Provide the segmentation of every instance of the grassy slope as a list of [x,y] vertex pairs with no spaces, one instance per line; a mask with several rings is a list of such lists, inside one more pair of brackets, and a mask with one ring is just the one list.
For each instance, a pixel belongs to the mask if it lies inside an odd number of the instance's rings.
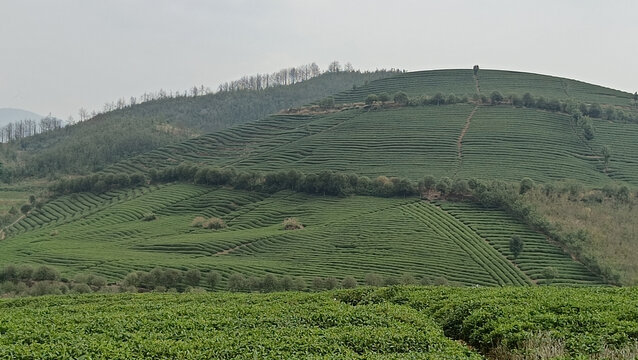
[[561,196],[555,195],[549,197],[538,190],[525,195],[525,199],[534,205],[538,211],[554,223],[559,225],[562,232],[567,233],[573,233],[579,230],[586,230],[590,235],[588,239],[581,244],[583,254],[597,259],[603,266],[607,266],[617,271],[621,276],[622,283],[626,285],[638,285],[638,225],[636,219],[638,219],[638,205],[633,199],[628,203],[622,203],[606,198],[602,203],[590,202],[585,204],[579,200],[570,200],[566,194]]
[[[407,288],[396,287],[384,289],[363,289],[307,294],[300,293],[256,294],[138,294],[63,296],[24,299],[0,300],[0,357],[5,358],[80,358],[84,355],[93,359],[158,358],[265,358],[478,359],[483,357],[456,340],[461,340],[486,354],[504,359],[521,359],[550,354],[563,358],[601,356],[608,358],[631,358],[637,355],[637,289],[598,289],[518,288],[493,289]],[[540,333],[542,342],[532,342]]]
[[[178,268],[216,269],[227,276],[234,272],[259,275],[268,272],[303,276],[309,279],[315,276],[355,276],[361,281],[368,272],[398,277],[408,272],[421,277],[445,277],[449,280],[468,285],[521,285],[546,282],[541,271],[550,265],[560,270],[555,283],[572,284],[595,284],[599,281],[584,268],[534,233],[499,211],[491,210],[478,227],[471,220],[483,217],[486,212],[472,205],[458,206],[444,204],[443,209],[415,198],[395,199],[360,197],[341,198],[313,196],[283,191],[272,195],[192,185],[177,184],[104,194],[101,198],[86,193],[63,197],[47,205],[10,229],[13,235],[2,242],[0,263],[27,262],[56,265],[66,275],[90,271],[118,280],[131,271],[163,266]],[[214,231],[191,227],[191,222],[197,216],[224,218],[228,229]],[[521,235],[529,244],[518,260],[514,260],[503,240],[514,234]],[[296,217],[306,226],[303,230],[283,231],[281,223],[286,217]],[[159,219],[147,223],[141,220],[149,212],[155,213]]]
[[[173,143],[180,142],[197,134],[215,131],[246,122],[256,120],[280,110],[302,105],[357,85],[394,74],[387,72],[365,73],[353,72],[325,73],[318,77],[296,84],[271,88],[261,91],[249,90],[211,94],[206,96],[169,98],[151,101],[123,109],[101,114],[87,121],[55,131],[23,139],[16,143],[6,146],[3,162],[18,168],[17,172],[28,175],[47,176],[54,172],[65,174],[82,173],[100,169],[111,163]],[[12,161],[10,155],[16,151],[20,155]]]

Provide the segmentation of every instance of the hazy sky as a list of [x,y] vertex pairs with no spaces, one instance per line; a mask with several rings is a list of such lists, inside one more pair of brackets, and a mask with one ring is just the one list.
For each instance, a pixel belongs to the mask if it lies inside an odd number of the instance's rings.
[[183,90],[197,83],[216,89],[218,84],[247,74],[276,71],[281,68],[315,62],[324,70],[331,60],[350,61],[357,69],[394,68],[411,70],[480,67],[535,72],[572,78],[632,92],[638,90],[638,0],[583,1],[461,1],[283,0],[279,1],[113,0],[0,0],[0,107],[15,107],[65,118],[71,114],[76,118],[79,107],[100,110],[105,102],[160,89]]

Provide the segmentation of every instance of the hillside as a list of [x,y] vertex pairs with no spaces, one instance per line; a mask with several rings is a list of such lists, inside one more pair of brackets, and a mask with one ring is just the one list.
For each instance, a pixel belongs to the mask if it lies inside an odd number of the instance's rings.
[[261,90],[247,90],[227,91],[201,96],[181,96],[154,100],[97,115],[91,119],[57,130],[22,139],[4,148],[2,161],[14,170],[16,176],[50,176],[54,174],[79,174],[99,170],[112,163],[170,144],[179,142],[202,133],[212,132],[239,124],[259,119],[280,110],[303,105],[331,94],[362,85],[369,81],[393,75],[393,72],[382,71],[367,73],[352,72],[325,73],[314,78],[290,85],[272,87]]
[[[11,236],[1,242],[3,251],[0,260],[5,263],[19,262],[55,264],[67,277],[86,270],[117,280],[134,270],[149,270],[157,266],[220,271],[225,279],[235,271],[254,276],[270,272],[304,277],[309,280],[316,276],[354,276],[362,281],[366,274],[375,272],[398,278],[405,273],[433,279],[439,277],[463,285],[526,285],[550,281],[563,284],[598,284],[600,280],[540,235],[528,229],[501,211],[484,209],[467,204],[442,203],[434,204],[414,199],[388,199],[369,197],[343,198],[312,196],[289,192],[271,194],[180,184],[148,187],[99,195],[75,194],[58,198],[7,230]],[[192,227],[195,217],[218,217],[224,219],[228,228],[216,231]],[[513,234],[525,238],[526,248],[516,260],[509,251],[508,242]],[[304,230],[285,231],[280,223],[287,217],[295,217],[304,224]],[[560,269],[558,277],[547,279],[543,272],[548,266]],[[148,213],[153,213],[158,219],[143,221]]]
[[[497,105],[471,99],[473,77],[471,71],[451,70],[399,74],[334,96],[337,101],[364,101],[368,93],[404,91],[417,98],[428,95],[430,103],[425,105],[376,107],[350,106],[337,111],[285,113],[199,137],[136,157],[115,165],[106,171],[115,172],[143,171],[186,161],[262,171],[289,168],[305,171],[333,170],[350,171],[369,176],[405,176],[416,179],[424,175],[518,181],[525,176],[541,182],[573,179],[593,187],[615,181],[638,184],[638,174],[634,159],[638,158],[638,149],[630,139],[638,137],[638,123],[599,117],[584,117],[578,121],[568,113],[521,106],[513,106],[507,102]],[[488,88],[521,91],[514,95],[523,96],[524,87],[515,88],[513,84],[531,84],[534,98],[545,97],[544,103],[556,100],[558,106],[596,107],[588,101],[600,100],[602,105],[623,113],[629,119],[638,115],[631,107],[631,95],[574,81],[531,74],[481,70],[479,79],[488,78],[487,85],[481,85],[481,95]],[[466,97],[465,102],[437,106],[431,104],[432,98],[440,91]],[[583,131],[585,125],[595,129],[595,136],[587,140]],[[558,92],[562,83],[567,83],[571,92]]]
[[[631,95],[592,85],[534,74],[480,70],[477,78],[466,69],[399,74],[336,94],[333,98],[345,105],[315,105],[298,108],[174,144],[114,164],[97,176],[79,179],[71,193],[30,211],[26,217],[5,230],[0,261],[57,265],[66,276],[89,270],[117,281],[130,272],[162,266],[221,271],[225,280],[235,271],[251,276],[267,273],[291,274],[309,279],[315,276],[353,276],[361,280],[370,272],[397,278],[408,273],[430,282],[437,278],[464,285],[602,284],[602,278],[630,282],[615,275],[616,269],[626,266],[595,259],[565,241],[573,235],[527,217],[528,211],[507,211],[503,202],[454,202],[471,196],[463,179],[497,180],[517,184],[524,177],[549,186],[558,181],[600,188],[616,183],[638,184],[635,162],[638,149],[627,140],[638,135],[638,123],[632,122]],[[374,196],[331,197],[316,191],[310,195],[241,184],[262,184],[268,180],[260,173],[292,170],[313,174],[328,171],[355,172],[363,183],[394,187],[393,176],[402,176],[414,190]],[[187,180],[174,175],[164,182],[153,178],[157,171],[186,163],[211,166],[228,170],[250,170],[254,173],[237,175],[236,182],[196,181],[195,168]],[[436,196],[421,201],[413,183],[427,176],[439,179],[435,189],[446,199],[446,190],[439,190],[439,182],[456,188],[457,198],[436,202]],[[534,92],[533,103],[515,104],[515,98],[480,99],[485,88],[524,91],[526,83]],[[390,100],[363,103],[371,93],[393,92],[400,89],[411,95],[403,104]],[[215,232],[190,225],[197,218],[221,218],[228,227]],[[508,243],[513,236],[520,236],[526,245],[519,257],[513,256]],[[281,224],[288,217],[298,218],[305,229],[285,232]],[[600,113],[604,110],[623,111],[624,121]],[[595,137],[585,137],[585,126],[595,127]],[[462,96],[437,96],[436,91],[452,91]],[[596,116],[593,101],[602,101]],[[556,103],[557,109],[539,105]],[[145,178],[154,182],[140,186]],[[569,99],[551,99],[562,94]],[[402,194],[403,198],[382,198]]]

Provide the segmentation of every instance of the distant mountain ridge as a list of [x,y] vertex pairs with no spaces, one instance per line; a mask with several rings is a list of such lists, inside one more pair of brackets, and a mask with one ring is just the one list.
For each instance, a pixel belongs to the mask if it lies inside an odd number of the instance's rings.
[[37,114],[33,112],[21,109],[13,108],[0,108],[0,126],[4,126],[9,123],[28,119],[29,120],[38,120],[44,117],[44,116]]

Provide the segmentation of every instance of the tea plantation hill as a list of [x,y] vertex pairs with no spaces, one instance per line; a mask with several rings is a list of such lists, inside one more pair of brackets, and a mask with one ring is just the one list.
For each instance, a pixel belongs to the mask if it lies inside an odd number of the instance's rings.
[[[425,282],[438,279],[464,285],[602,284],[602,280],[555,244],[502,211],[465,203],[420,201],[417,197],[384,198],[363,196],[345,197],[318,196],[289,191],[270,193],[188,183],[159,183],[97,193],[77,193],[58,197],[6,229],[7,238],[0,242],[0,263],[53,264],[67,276],[90,271],[118,281],[131,271],[164,267],[220,271],[224,279],[237,272],[251,277],[270,273],[300,276],[308,280],[316,276],[354,277],[362,281],[366,274],[375,273],[395,279],[408,273]],[[579,82],[534,74],[480,70],[477,77],[468,70],[444,70],[401,74],[334,95],[336,106],[311,106],[208,134],[122,161],[106,169],[102,174],[149,173],[182,163],[259,171],[298,170],[310,173],[325,170],[350,171],[369,176],[403,176],[417,181],[427,175],[438,177],[498,179],[517,182],[525,176],[540,182],[572,178],[593,187],[620,180],[636,185],[638,145],[627,140],[638,135],[638,124],[593,117],[594,139],[583,137],[583,121],[563,112],[560,101],[588,111],[595,108],[594,101],[630,117],[635,115],[630,94]],[[494,106],[480,96],[487,91],[516,92],[521,99],[526,91],[534,92],[535,104],[540,96],[558,103],[560,108],[552,112],[535,106],[513,106],[504,100]],[[401,90],[410,98],[426,96],[426,101],[396,104],[391,101],[363,104],[370,94],[391,93]],[[195,217],[220,218],[228,225],[218,231],[191,226]],[[514,234],[524,239],[525,247],[517,258],[510,250],[509,241]],[[280,224],[287,217],[296,217],[305,229],[286,232]],[[433,104],[433,99],[448,98],[451,92],[461,99],[451,104]],[[612,156],[605,160],[601,153],[604,146]]]
[[[517,181],[527,176],[538,182],[572,179],[591,186],[600,186],[613,181],[638,185],[638,143],[632,140],[638,138],[638,123],[632,122],[637,116],[631,94],[572,80],[534,74],[489,70],[480,70],[476,78],[471,70],[438,70],[397,74],[333,96],[337,104],[359,104],[346,106],[339,111],[303,111],[280,114],[192,139],[123,161],[105,170],[113,173],[147,171],[183,162],[265,171],[295,169],[306,172],[316,172],[321,170],[352,171],[365,176],[404,176],[417,180],[427,174],[435,177],[500,179],[507,181]],[[496,91],[505,96],[531,94],[535,102],[557,104],[557,111],[550,111],[533,106],[513,106],[505,100],[499,105],[491,105],[489,98]],[[369,94],[392,94],[399,91],[405,92],[412,103],[405,106],[392,106],[392,99],[383,105],[362,106]],[[601,112],[597,117],[581,117],[577,120],[565,110],[565,106]],[[456,104],[445,104],[450,94],[456,94]],[[444,105],[431,105],[438,93]],[[583,128],[588,126],[594,135],[588,139]],[[606,108],[613,109],[613,117],[606,118]],[[424,96],[428,105],[420,105]],[[615,119],[620,113],[625,120]]]
[[303,105],[334,93],[362,85],[369,81],[396,74],[396,71],[377,71],[373,72],[344,71],[340,72],[327,72],[310,79],[289,85],[281,85],[259,90],[232,90],[197,96],[186,96],[162,97],[120,109],[106,112],[72,126],[26,138],[4,146],[0,161],[19,178],[25,176],[50,177],[54,174],[81,174],[102,169],[115,162],[170,144],[182,141],[202,133],[212,132],[246,122],[257,120],[282,109]]

